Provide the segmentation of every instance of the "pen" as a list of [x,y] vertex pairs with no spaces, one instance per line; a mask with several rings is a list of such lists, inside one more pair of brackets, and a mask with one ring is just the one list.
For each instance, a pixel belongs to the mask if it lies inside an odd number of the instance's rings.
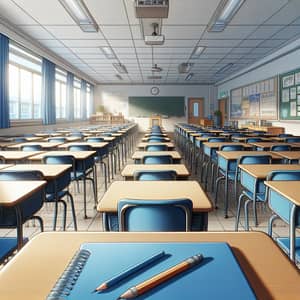
[[160,284],[190,268],[198,264],[202,261],[203,257],[203,255],[202,254],[198,254],[191,257],[190,257],[174,266],[160,273],[133,287],[132,287],[123,293],[118,299],[129,299],[134,298],[146,292]]
[[162,252],[157,253],[146,259],[137,264],[134,265],[119,273],[113,277],[106,281],[100,284],[94,291],[95,292],[99,292],[105,290],[109,288],[120,281],[134,273],[142,269],[153,262],[157,261],[165,255],[165,251],[160,251]]

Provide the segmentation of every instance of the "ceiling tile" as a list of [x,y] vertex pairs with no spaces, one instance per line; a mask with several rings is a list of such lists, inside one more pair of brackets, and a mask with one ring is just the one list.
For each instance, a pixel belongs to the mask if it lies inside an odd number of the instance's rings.
[[131,39],[131,34],[129,26],[117,26],[119,25],[109,26],[105,25],[100,27],[102,32],[106,39],[110,40],[111,39]]
[[21,25],[23,26],[18,26],[18,30],[20,30],[24,32],[28,35],[35,39],[54,39],[55,37],[41,26],[37,25]]
[[205,26],[190,26],[184,25],[186,26],[175,26],[177,25],[171,26],[166,25],[162,27],[162,34],[164,34],[166,40],[171,39],[199,39],[205,29]]
[[69,47],[83,47],[83,48],[87,47],[89,48],[94,47],[107,46],[107,42],[104,40],[99,39],[91,40],[70,39],[68,40],[61,40],[63,44]]
[[274,35],[273,34],[272,39],[291,39],[300,34],[300,25],[291,25],[293,26],[288,26],[283,29]]
[[58,26],[52,25],[50,26],[45,26],[46,29],[53,34],[54,37],[58,39],[104,39],[103,35],[99,32],[94,33],[94,32],[89,33],[85,32],[84,32],[76,25],[64,25]]
[[269,38],[282,28],[282,26],[276,25],[278,26],[269,25],[265,26],[261,26],[257,28],[258,29],[246,38],[253,39],[267,39]]

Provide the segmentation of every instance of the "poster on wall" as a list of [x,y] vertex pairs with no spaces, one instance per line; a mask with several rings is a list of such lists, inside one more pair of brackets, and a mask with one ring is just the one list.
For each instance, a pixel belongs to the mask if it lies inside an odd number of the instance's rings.
[[288,89],[283,89],[282,92],[281,98],[282,102],[289,102],[290,98],[290,90]]
[[292,74],[282,77],[282,87],[285,88],[289,87],[294,85],[295,81],[294,80],[294,74]]
[[300,72],[296,73],[295,74],[295,85],[296,85],[300,84]]
[[242,93],[242,89],[231,90],[230,114],[231,118],[241,118],[242,114],[241,101]]
[[290,90],[290,98],[291,100],[295,100],[297,95],[297,91],[296,87],[291,87]]
[[249,117],[252,118],[259,118],[260,108],[260,103],[259,105],[260,98],[260,94],[249,95]]
[[277,117],[277,109],[275,105],[274,107],[274,93],[272,92],[268,92],[266,93],[262,93],[260,96],[260,117],[264,119],[273,119]]
[[296,102],[294,101],[292,102],[290,102],[290,116],[292,117],[296,117],[297,115],[296,107],[297,109]]

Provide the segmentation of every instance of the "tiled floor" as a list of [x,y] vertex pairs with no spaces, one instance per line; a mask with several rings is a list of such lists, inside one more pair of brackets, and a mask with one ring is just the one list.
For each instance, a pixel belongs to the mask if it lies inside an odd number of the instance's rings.
[[[75,184],[71,186],[70,190],[74,197],[75,202],[78,226],[78,231],[102,231],[102,219],[100,214],[93,208],[94,202],[91,187],[88,182],[87,212],[89,219],[83,219],[83,200],[82,193],[78,193]],[[223,192],[221,188],[219,202],[220,208],[209,213],[208,224],[208,231],[234,231],[235,214],[236,206],[231,202],[229,212],[229,218],[225,219],[223,215],[222,198]],[[258,214],[259,226],[257,227],[253,226],[252,212],[250,209],[250,222],[251,230],[258,230],[267,232],[267,224],[270,214],[270,210],[266,207],[258,207]],[[43,218],[45,226],[45,231],[52,231],[53,215],[53,204],[45,204],[43,209],[39,213]],[[274,229],[274,237],[285,236],[288,234],[288,226],[278,220]],[[24,226],[24,235],[30,238],[39,233],[39,228],[31,223],[33,222],[28,222],[29,224]],[[98,201],[101,201],[101,198],[105,191],[104,188],[103,178],[101,174],[98,180]],[[0,236],[16,236],[16,231],[12,229],[0,229]],[[68,205],[67,226],[67,231],[73,231],[73,225],[69,207],[71,206]],[[57,230],[62,230],[61,225],[61,210],[59,216]],[[244,225],[244,219],[242,215],[239,230],[244,230],[243,223]],[[113,180],[123,180],[119,171]],[[198,176],[194,175],[189,178],[198,181]],[[129,158],[126,163],[134,163]],[[211,193],[207,193],[211,197]]]

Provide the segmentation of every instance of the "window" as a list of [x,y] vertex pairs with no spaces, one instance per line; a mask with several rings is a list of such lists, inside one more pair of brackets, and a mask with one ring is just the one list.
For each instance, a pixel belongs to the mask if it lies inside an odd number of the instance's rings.
[[91,100],[92,102],[91,95],[91,85],[89,84],[87,84],[86,93],[86,104],[87,114],[87,118],[89,118],[90,117],[92,113],[91,108],[92,110],[92,105]]
[[66,117],[66,109],[67,97],[66,92],[67,74],[66,72],[58,68],[56,68],[56,73],[55,77],[56,77],[55,89],[55,93],[56,113],[56,119],[65,119]]
[[41,91],[42,83],[41,74],[42,62],[40,58],[34,55],[29,51],[24,49],[10,41],[9,48],[9,109],[10,119],[20,119],[24,120],[29,119],[41,119]]
[[81,90],[81,80],[75,77],[74,80],[74,118],[76,119],[80,119],[81,117],[81,96],[80,98]]

